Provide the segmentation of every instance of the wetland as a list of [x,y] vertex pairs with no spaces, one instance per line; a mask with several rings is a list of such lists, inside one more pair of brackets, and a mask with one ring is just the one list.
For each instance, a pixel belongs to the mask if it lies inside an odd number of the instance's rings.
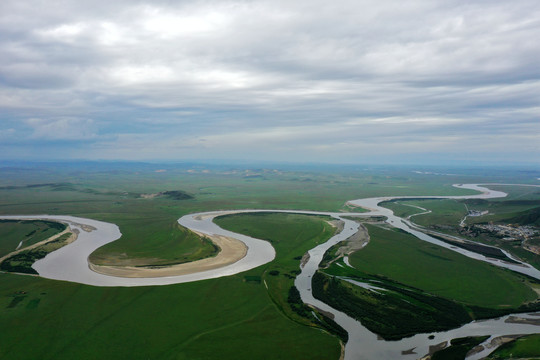
[[[344,236],[338,241],[345,240],[355,233],[355,227],[357,228],[361,225],[356,221],[350,218],[363,218],[367,219],[367,216],[372,215],[379,215],[378,218],[379,223],[365,225],[369,231],[369,234],[371,238],[366,245],[361,246],[361,250],[358,250],[358,247],[352,250],[345,255],[341,254],[342,257],[331,263],[329,267],[322,271],[326,274],[323,276],[330,276],[330,279],[336,279],[340,282],[345,281],[351,281],[344,287],[353,286],[351,289],[358,293],[357,285],[353,284],[352,276],[356,276],[359,277],[359,269],[356,269],[359,260],[355,258],[357,255],[362,254],[363,251],[368,251],[372,245],[372,247],[379,243],[381,238],[387,238],[387,236],[381,236],[376,233],[382,231],[392,231],[384,228],[384,226],[396,227],[398,228],[403,225],[406,225],[406,220],[400,222],[401,219],[399,219],[388,217],[384,210],[379,210],[377,208],[377,204],[370,201],[367,207],[373,210],[377,210],[379,211],[376,213],[372,211],[371,213],[365,211],[361,212],[349,213],[351,208],[359,209],[355,207],[357,206],[351,207],[346,204],[346,198],[342,201],[340,206],[335,205],[327,207],[326,209],[321,209],[321,202],[316,202],[312,203],[312,206],[305,206],[307,204],[300,193],[296,193],[295,197],[299,204],[304,204],[304,206],[300,205],[298,205],[297,209],[292,209],[285,203],[282,203],[281,209],[278,208],[279,205],[275,201],[269,202],[265,200],[260,203],[258,199],[255,204],[263,204],[266,206],[270,205],[273,209],[267,209],[257,206],[255,210],[252,202],[249,207],[243,209],[243,213],[233,214],[235,210],[231,210],[215,212],[197,212],[197,210],[204,210],[201,207],[200,197],[205,195],[192,190],[188,190],[189,194],[194,194],[194,199],[187,199],[177,200],[165,197],[159,198],[160,197],[145,199],[147,198],[137,198],[128,196],[122,199],[117,197],[114,195],[106,195],[106,197],[112,196],[115,199],[112,205],[116,203],[116,206],[122,207],[122,201],[132,202],[137,201],[137,202],[144,201],[145,202],[145,209],[147,214],[151,214],[156,211],[151,209],[156,205],[160,205],[156,209],[160,209],[159,211],[166,213],[174,209],[183,208],[186,214],[179,220],[180,224],[188,228],[198,222],[205,219],[207,220],[218,215],[227,215],[224,217],[218,217],[216,220],[217,223],[226,227],[233,227],[229,230],[233,230],[233,237],[239,237],[249,235],[248,238],[256,238],[265,239],[261,243],[268,244],[267,255],[261,256],[249,256],[249,250],[244,258],[240,259],[238,262],[242,266],[246,266],[238,272],[230,272],[230,269],[214,276],[207,277],[210,280],[200,281],[202,278],[194,278],[191,280],[183,279],[189,282],[178,285],[173,285],[175,282],[164,282],[172,285],[162,287],[166,289],[168,288],[172,290],[171,286],[178,287],[178,286],[182,287],[182,292],[191,289],[191,285],[188,285],[190,280],[198,284],[203,284],[201,289],[205,287],[205,284],[211,285],[211,283],[216,281],[221,282],[236,279],[241,279],[241,285],[239,284],[241,291],[245,291],[247,290],[246,286],[251,287],[262,287],[262,292],[270,295],[269,299],[271,304],[278,313],[285,314],[289,321],[293,321],[289,327],[290,328],[295,328],[297,332],[299,329],[291,325],[296,322],[303,329],[300,333],[312,331],[309,329],[320,328],[327,330],[327,334],[334,334],[335,338],[331,336],[327,338],[329,340],[333,338],[333,340],[324,345],[326,350],[319,353],[321,357],[323,353],[328,355],[328,351],[339,351],[339,346],[335,347],[339,342],[336,343],[336,339],[342,339],[342,341],[347,343],[347,350],[344,355],[348,358],[353,358],[361,353],[364,356],[368,356],[368,358],[375,358],[381,355],[376,354],[388,353],[389,350],[387,342],[383,341],[375,340],[378,338],[374,334],[365,328],[359,322],[340,312],[330,307],[330,309],[326,303],[317,303],[318,300],[309,298],[311,295],[311,278],[314,276],[315,272],[311,275],[307,275],[306,269],[310,269],[313,268],[316,272],[318,269],[319,254],[313,246],[315,245],[319,246],[327,242],[325,245],[332,246],[337,239],[336,236]],[[130,257],[135,259],[139,259],[140,263],[144,263],[145,258],[150,259],[155,257],[156,236],[155,238],[150,237],[146,238],[151,242],[146,244],[132,240],[136,240],[137,236],[133,237],[134,233],[130,232],[130,227],[126,227],[126,219],[129,223],[129,217],[124,216],[123,219],[117,216],[117,222],[111,220],[114,216],[107,215],[107,216],[99,215],[96,217],[107,221],[108,224],[117,223],[121,225],[116,227],[117,234],[112,230],[114,226],[109,229],[111,237],[117,236],[118,240],[110,242],[109,244],[100,248],[101,256],[108,253],[113,254],[117,251],[117,254],[122,254],[115,249],[121,249],[126,252],[128,258]],[[464,325],[460,331],[452,330],[438,334],[426,334],[424,335],[420,334],[400,340],[400,343],[394,347],[391,351],[394,355],[398,353],[398,357],[409,358],[415,358],[420,357],[424,350],[427,352],[426,346],[436,342],[440,343],[445,342],[449,343],[454,337],[473,336],[476,332],[472,329],[479,326],[477,325],[470,325],[472,326]],[[296,233],[292,230],[299,229],[305,229],[300,232],[302,233],[311,228],[316,229],[323,224],[328,224],[319,229],[328,229],[321,232],[322,238],[318,241],[322,242],[319,244],[306,242],[307,238],[297,235],[291,235],[291,233]],[[421,290],[422,291],[431,293],[435,290],[429,288],[424,285],[407,283],[406,279],[400,279],[397,286],[398,290],[393,292],[399,297],[403,295],[406,288],[416,294]],[[529,293],[529,295],[525,295],[526,291],[522,295],[518,292],[514,303],[508,302],[511,300],[501,300],[507,302],[503,304],[500,301],[498,304],[511,307],[504,309],[499,309],[504,311],[498,314],[509,313],[512,311],[511,310],[519,308],[520,304],[530,303],[530,301],[535,297]],[[80,226],[84,224],[94,227],[95,230],[89,232],[79,228],[79,239],[74,243],[64,247],[63,249],[72,246],[81,240],[81,235],[87,235],[99,233],[99,224],[92,224],[92,221],[86,221],[88,215],[87,215],[77,219],[72,218],[71,220],[73,224],[77,223]],[[481,297],[471,294],[471,300],[467,301],[463,299],[456,299],[455,293],[449,292],[439,292],[438,296],[443,296],[443,298],[455,303],[464,301],[468,304],[460,306],[479,306],[478,302],[481,302]],[[457,252],[462,252],[460,256],[471,259],[470,261],[478,262],[480,260],[488,266],[493,266],[488,263],[492,263],[499,266],[504,264],[500,261],[496,259],[490,259],[486,257],[479,256],[473,252],[461,251],[464,249],[461,249]],[[119,278],[123,281],[131,281],[135,280],[135,282],[121,285],[110,283],[106,287],[114,290],[117,286],[121,286],[119,289],[127,287],[136,287],[139,285],[148,285],[142,288],[147,288],[147,286],[152,284],[151,282],[145,283],[148,279],[154,281],[160,278],[149,278],[133,279]],[[23,306],[29,306],[35,309],[35,305],[30,306],[29,304],[44,304],[41,298],[38,303],[37,299],[30,299],[26,300],[28,297],[17,295],[17,304],[9,309],[17,309]],[[414,189],[408,189],[409,193],[404,196],[411,196],[421,194],[435,194],[436,196],[443,195],[437,188],[436,186],[430,187],[424,181],[424,187],[422,192],[413,192]],[[269,181],[259,178],[253,178],[249,177],[239,181],[245,181],[245,185],[248,187],[253,186],[257,187],[264,186],[264,182]],[[282,248],[285,244],[283,239],[292,239],[294,238],[297,240],[288,240],[300,244],[304,244],[296,250],[289,252]],[[328,221],[329,217],[339,218],[343,223],[343,230],[336,234],[337,228],[329,224]],[[373,278],[373,273],[371,278],[369,278],[363,269],[364,274],[360,277],[363,282],[367,281],[372,288],[385,288],[385,286],[381,286],[381,284],[373,285],[372,281],[377,279]],[[313,195],[320,190],[319,188],[320,182],[314,182],[309,184],[305,189],[309,193],[304,196],[311,196],[309,191],[314,191]],[[207,232],[214,234],[214,226],[218,227],[211,221],[201,221],[205,224],[202,230]],[[523,327],[532,326],[525,324],[512,324],[512,326],[519,326],[516,328],[505,328],[503,329],[509,333],[514,333],[519,329],[523,330]],[[38,198],[50,192],[43,187],[33,187],[32,190],[38,193],[46,193],[44,194],[38,194]],[[484,306],[489,306],[492,315],[489,315],[490,312],[484,312],[484,317],[489,317],[494,315],[493,310],[496,310],[496,305],[484,304]],[[355,353],[350,346],[350,344],[361,344],[360,340],[364,341],[363,345],[358,345],[359,351],[361,352],[356,352],[357,355],[350,355]],[[439,256],[439,259],[435,256],[431,256],[432,259],[440,260],[441,263],[448,262],[440,258],[448,258],[449,255],[433,254]],[[93,192],[92,197],[98,197],[105,196],[102,194],[112,192],[100,190],[98,194]],[[525,265],[520,265],[522,271],[529,272],[534,275],[534,271]],[[314,219],[311,223],[307,223],[303,220],[301,220],[303,216]],[[381,224],[380,222],[381,216],[387,217],[387,225]],[[345,270],[349,271],[348,279],[343,278],[344,274],[340,274],[339,270],[346,272]],[[289,185],[294,184],[295,181],[281,179],[281,181]],[[266,218],[271,219],[273,216],[274,218],[266,228],[262,225],[268,221]],[[398,235],[401,233],[394,231],[400,240],[397,241],[405,241],[403,237],[405,235]],[[159,193],[158,189],[154,190],[149,188],[145,193]],[[492,331],[496,331],[498,325],[501,331],[500,325],[490,324]],[[357,179],[358,182],[357,187],[361,188],[366,183],[362,183],[361,179]],[[136,249],[139,247],[137,251],[140,255],[133,257],[133,251],[129,249]],[[287,223],[296,224],[287,230],[284,224],[289,224]],[[40,209],[41,205],[36,206],[28,204],[28,208],[33,208]],[[451,188],[446,187],[444,192],[452,194]],[[63,250],[61,249],[50,253],[47,257],[52,256],[56,253]],[[15,192],[20,191],[20,189],[12,189],[3,191]],[[297,295],[291,290],[296,288],[300,290]],[[191,214],[198,214],[190,218],[189,212],[190,214],[189,208],[192,208]],[[432,244],[439,246],[437,239],[432,239],[436,241],[430,243]],[[102,199],[103,203],[110,203],[109,199]],[[415,232],[414,227],[411,223],[410,232]],[[326,250],[321,250],[320,257],[322,258]],[[307,309],[305,304],[313,305],[310,311],[308,307]],[[69,202],[67,202],[67,209],[74,204]],[[146,253],[143,249],[146,248],[150,249],[152,247],[153,249]],[[447,250],[457,254],[455,249],[445,249]],[[300,268],[301,259],[304,258],[303,264],[303,268]],[[293,201],[294,196],[286,203],[289,204]],[[208,210],[210,204],[207,204],[203,206]],[[386,276],[396,277],[390,273],[385,275]],[[388,288],[390,282],[386,281],[386,288]],[[414,347],[417,351],[407,351]],[[431,189],[436,190],[432,193],[427,191]],[[422,239],[421,243],[426,243],[426,239]],[[305,286],[302,285],[301,281],[306,281]],[[272,185],[272,189],[274,184],[268,184],[267,182],[266,187]],[[44,280],[34,279],[39,283]],[[336,184],[336,188],[338,189],[341,184]],[[396,191],[392,187],[387,188],[392,190],[390,191]],[[461,291],[462,294],[466,294],[468,291]],[[309,259],[305,254],[309,251]],[[314,235],[307,235],[308,233],[304,236],[312,237]],[[348,199],[355,198],[348,195]],[[157,217],[150,217],[149,221]],[[293,221],[294,217],[301,217],[297,219]],[[14,278],[9,278],[13,281],[17,282]],[[291,333],[286,331],[282,335]],[[8,273],[1,276],[10,276]],[[24,291],[28,293],[28,290],[17,290],[20,291]],[[387,358],[393,358],[389,355],[386,355]],[[241,262],[245,258],[249,259],[243,262]],[[244,326],[240,326],[238,330],[245,327]],[[414,255],[418,260],[419,255]],[[330,188],[332,183],[333,182],[328,183]],[[273,199],[278,199],[281,197],[278,196]],[[417,249],[420,245],[414,245]],[[88,265],[86,258],[84,263]],[[297,302],[300,296],[301,302]],[[28,301],[28,305],[24,305],[26,301]],[[274,210],[285,210],[278,212]],[[192,308],[192,306],[188,306],[185,308]],[[348,331],[344,333],[343,328]],[[379,193],[379,195],[384,195],[384,193]],[[161,262],[165,264],[165,259]],[[506,268],[511,268],[511,266],[506,266]],[[294,350],[289,353],[294,354]],[[522,300],[517,299],[521,296]],[[143,193],[141,188],[139,192]],[[214,206],[210,206],[212,208],[216,209]],[[306,208],[311,210],[309,211],[305,210]],[[323,218],[317,218],[323,215]],[[84,227],[88,230],[90,227]],[[287,260],[280,260],[278,259],[289,259]],[[495,306],[494,308],[490,308],[490,306]],[[528,315],[519,315],[523,317]],[[486,334],[477,334],[481,336]],[[318,344],[322,344],[327,342],[322,342]],[[391,343],[395,345],[397,343],[393,342]],[[230,231],[227,236],[231,235]],[[152,256],[148,255],[153,252]],[[286,192],[286,188],[282,189]],[[339,191],[343,191],[342,187]],[[463,192],[467,190],[459,190]],[[327,202],[328,206],[331,202]],[[42,203],[47,207],[46,203]],[[110,210],[114,210],[113,206]],[[127,212],[126,216],[131,212]],[[135,228],[143,228],[139,227],[135,226]],[[260,231],[256,229],[260,227]],[[150,246],[153,242],[154,246]],[[251,245],[247,247],[251,249]],[[18,275],[10,275],[15,277]],[[154,288],[154,286],[150,286],[150,288]],[[522,325],[522,329],[518,327]],[[386,350],[383,346],[387,346]],[[172,354],[175,350],[171,350]],[[349,182],[354,182],[349,179]],[[398,181],[403,181],[403,178]],[[303,212],[303,215],[298,214]],[[276,233],[276,236],[271,234]],[[41,305],[38,305],[38,310]],[[534,333],[535,330],[530,330]],[[320,345],[318,350],[321,350]],[[160,173],[158,176],[164,174]],[[85,285],[78,285],[84,287]],[[412,285],[413,290],[410,289]],[[95,290],[99,292],[98,288]],[[387,299],[391,297],[388,295]],[[338,355],[331,355],[334,357]],[[373,236],[372,233],[377,235]],[[62,204],[57,202],[56,204]],[[241,209],[244,206],[240,206]],[[136,223],[132,222],[130,223],[134,224]],[[122,229],[121,233],[119,229]],[[213,231],[209,231],[210,228]],[[129,239],[129,242],[125,242]],[[397,246],[395,244],[391,246]],[[174,257],[178,257],[176,254]],[[229,265],[235,265],[235,263]],[[140,280],[144,280],[139,283]],[[490,320],[492,323],[494,320]],[[411,344],[416,346],[410,346]],[[291,355],[293,359],[294,355]],[[317,356],[312,358],[318,358]],[[380,277],[378,280],[381,281]],[[379,344],[375,343],[378,341]],[[75,214],[76,212],[71,212]],[[423,234],[425,236],[429,235]],[[72,280],[67,281],[73,281],[73,277]],[[330,345],[332,343],[335,345]],[[63,205],[60,206],[66,207]]]

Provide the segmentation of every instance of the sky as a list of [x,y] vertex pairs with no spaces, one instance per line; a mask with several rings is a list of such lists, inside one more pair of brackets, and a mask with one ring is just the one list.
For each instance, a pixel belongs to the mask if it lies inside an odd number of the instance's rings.
[[466,1],[457,0],[251,1],[154,1],[2,0],[0,4],[0,160],[50,159],[267,161],[345,163],[525,163],[540,166],[540,7],[537,0],[488,0]]

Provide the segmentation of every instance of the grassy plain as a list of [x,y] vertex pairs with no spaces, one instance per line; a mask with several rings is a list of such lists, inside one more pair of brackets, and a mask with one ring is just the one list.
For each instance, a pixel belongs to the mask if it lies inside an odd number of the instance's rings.
[[292,322],[283,315],[269,298],[263,284],[245,283],[244,274],[213,280],[168,286],[125,288],[101,288],[12,274],[0,274],[0,328],[6,329],[0,339],[0,358],[13,359],[127,359],[304,359],[338,359],[340,351],[338,340],[318,330]]
[[0,270],[11,272],[33,274],[39,274],[32,267],[33,263],[43,258],[48,254],[68,244],[73,235],[71,232],[67,232],[52,240],[35,248],[29,249],[25,249],[3,260],[0,264]]
[[216,223],[223,228],[250,236],[270,241],[276,250],[276,259],[270,263],[263,266],[264,270],[261,275],[261,279],[268,287],[269,295],[279,308],[293,320],[308,324],[313,324],[313,318],[300,315],[298,309],[288,301],[291,289],[294,285],[294,279],[299,272],[301,258],[308,250],[326,241],[335,234],[335,229],[325,221],[331,218],[309,216],[296,214],[264,213],[256,214],[240,214],[221,217],[216,219]]
[[412,215],[421,213],[425,211],[417,207],[417,205],[414,205],[409,202],[405,201],[386,201],[379,204],[379,205],[386,208],[391,209],[395,215],[401,217],[405,218]]
[[[101,262],[106,262],[108,257],[115,260],[146,259],[149,266],[155,262],[175,262],[201,241],[183,235],[181,230],[175,226],[179,216],[198,211],[251,208],[272,209],[299,209],[333,211],[351,211],[345,205],[346,201],[363,197],[387,195],[410,195],[427,193],[442,194],[462,194],[467,192],[452,187],[447,178],[443,183],[438,177],[425,177],[412,173],[389,169],[331,169],[327,171],[293,171],[273,169],[210,168],[198,166],[187,167],[167,165],[129,164],[89,164],[82,166],[63,164],[46,167],[37,166],[31,169],[4,168],[0,182],[0,214],[67,214],[111,222],[118,225],[123,235],[121,239],[98,250],[92,259]],[[195,198],[184,200],[176,200],[165,197],[145,198],[141,195],[178,190],[185,192]],[[186,239],[181,244],[179,238]]]
[[312,289],[315,297],[320,300],[358,320],[369,330],[387,340],[396,340],[419,333],[441,331],[457,327],[472,320],[466,309],[452,301],[420,292],[412,288],[407,288],[400,284],[378,278],[376,283],[372,283],[377,289],[366,289],[341,278],[328,276],[318,271],[313,277]]
[[363,273],[386,277],[407,285],[450,299],[467,304],[494,308],[517,307],[526,302],[536,300],[537,294],[524,283],[524,278],[513,273],[467,257],[457,253],[417,239],[412,235],[367,224],[371,239],[370,243],[363,249],[351,255],[348,259],[353,267]]
[[[461,200],[410,200],[382,203],[386,207],[392,209],[397,216],[407,216],[422,211],[410,205],[418,206],[428,209],[431,213],[418,215],[411,218],[416,224],[442,232],[463,237],[475,241],[496,246],[505,250],[522,260],[540,269],[540,257],[535,253],[525,250],[521,241],[505,241],[498,237],[485,232],[472,232],[477,235],[472,236],[459,226],[461,220],[466,215],[468,210],[488,211],[488,214],[475,217],[467,217],[465,225],[484,224],[493,223],[506,225],[511,224],[540,226],[540,188],[531,186],[489,185],[490,188],[506,192],[508,197],[486,200],[477,199]],[[529,244],[540,244],[540,236],[527,239]]]
[[[201,237],[180,225],[171,219],[144,218],[134,219],[132,226],[124,225],[122,229],[124,241],[116,241],[100,248],[89,257],[91,262],[98,265],[116,265],[120,266],[161,265],[179,264],[217,255],[219,250],[209,239]],[[144,233],[149,237],[145,239],[135,232],[141,231],[141,227],[144,227]],[[137,246],[133,250],[127,251],[131,247],[124,244],[128,238],[132,246]],[[127,223],[129,219],[124,219],[123,225]]]
[[401,217],[421,212],[422,211],[409,205],[422,207],[431,211],[431,213],[414,216],[413,221],[418,224],[424,226],[458,226],[462,218],[467,214],[467,210],[490,211],[487,215],[476,217],[467,217],[467,223],[503,222],[508,219],[540,206],[540,187],[508,185],[489,185],[489,188],[505,192],[509,195],[505,197],[486,200],[479,199],[459,200],[447,199],[403,200],[382,203],[382,205],[393,210],[396,215]]
[[[74,358],[141,359],[254,359],[338,359],[340,351],[337,339],[319,330],[299,324],[302,319],[287,311],[288,302],[287,287],[292,283],[292,268],[298,266],[298,259],[311,245],[301,244],[303,237],[314,235],[307,231],[289,240],[275,238],[278,257],[275,262],[244,273],[224,278],[193,283],[158,287],[124,288],[99,288],[26,276],[0,273],[0,328],[7,329],[0,338],[0,358],[35,359],[70,359]],[[167,164],[109,163],[10,164],[1,166],[0,191],[0,214],[55,214],[80,216],[118,224],[123,235],[121,239],[99,250],[94,256],[167,262],[181,258],[201,244],[176,225],[177,218],[185,214],[198,211],[251,208],[349,211],[345,201],[365,197],[395,195],[452,195],[474,193],[450,187],[454,183],[493,181],[509,181],[497,171],[481,172],[474,170],[446,176],[417,174],[408,169],[361,167],[329,167],[321,170],[286,168],[257,168]],[[165,191],[183,191],[194,198],[179,200],[164,196],[144,199],[143,194],[156,194]],[[323,241],[326,227],[318,221],[312,225]],[[524,181],[531,175],[512,172],[512,176]],[[275,226],[265,225],[264,232],[280,231],[275,222]],[[257,222],[243,229],[257,232]],[[297,224],[284,226],[301,228]]]
[[16,250],[20,243],[22,242],[21,248],[37,243],[50,237],[64,230],[65,226],[53,222],[45,221],[30,221],[4,220],[0,220],[0,257],[8,254]]
[[[33,358],[47,354],[44,358],[145,358],[184,359],[223,358],[299,359],[307,357],[315,359],[338,359],[340,352],[339,340],[325,333],[290,320],[307,322],[287,309],[287,288],[280,288],[284,281],[293,283],[285,274],[298,268],[299,259],[293,259],[333,233],[333,228],[321,220],[291,215],[282,218],[270,216],[271,225],[267,230],[279,224],[285,232],[278,234],[269,232],[278,254],[272,269],[280,272],[277,276],[270,275],[268,267],[261,267],[236,276],[190,284],[161,287],[131,288],[99,288],[7,274],[0,274],[4,280],[0,288],[1,308],[6,309],[0,315],[0,327],[13,329],[8,336],[0,340],[1,357]],[[117,254],[123,250],[144,258],[157,257],[164,259],[167,253],[181,249],[183,238],[176,234],[183,231],[176,227],[176,219],[180,216],[167,214],[171,207],[193,208],[189,200],[124,198],[111,203],[104,200],[92,202],[84,210],[101,210],[86,214],[77,214],[119,223],[123,234],[122,241],[115,244],[110,253]],[[61,202],[53,206],[83,210],[81,202]],[[300,233],[290,236],[288,231],[294,228],[300,229]],[[45,197],[47,191],[39,187],[39,195]],[[266,289],[261,279],[266,279],[271,292]],[[36,206],[50,206],[48,201]],[[103,195],[90,194],[83,196],[98,197]]]
[[412,206],[421,207],[431,211],[431,213],[418,215],[412,217],[413,222],[422,226],[428,226],[433,224],[442,225],[458,225],[462,218],[467,214],[467,210],[464,204],[457,200],[451,200],[428,199],[424,200],[409,200],[394,202],[386,202],[382,205],[393,210],[395,215],[402,217],[420,213],[424,211]]
[[[367,246],[349,256],[349,262],[354,268],[348,267],[341,261],[335,262],[327,269],[315,275],[313,286],[314,296],[360,320],[365,327],[387,339],[397,339],[417,333],[451,329],[475,319],[498,316],[513,310],[533,307],[538,308],[537,303],[532,303],[539,297],[530,287],[537,286],[524,277],[428,243],[395,229],[391,230],[367,224],[371,240]],[[375,286],[372,291],[344,280],[349,278]]]
[[540,334],[533,334],[515,340],[505,344],[501,346],[486,358],[490,360],[511,359],[536,359],[540,358]]

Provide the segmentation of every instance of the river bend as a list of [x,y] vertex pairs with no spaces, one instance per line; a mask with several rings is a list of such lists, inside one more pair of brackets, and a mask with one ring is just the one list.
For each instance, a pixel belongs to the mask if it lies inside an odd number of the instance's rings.
[[[311,292],[311,279],[318,267],[323,255],[328,248],[354,234],[358,228],[358,223],[343,217],[358,216],[362,217],[375,216],[385,216],[389,224],[408,232],[423,240],[461,253],[466,256],[507,268],[540,279],[540,271],[527,264],[512,264],[488,258],[482,255],[463,249],[457,248],[434,238],[420,231],[408,220],[395,216],[392,211],[378,205],[383,201],[413,198],[464,199],[485,199],[505,197],[507,193],[491,190],[477,184],[453,185],[459,188],[479,191],[481,194],[457,196],[400,196],[368,198],[348,201],[350,204],[371,210],[364,213],[340,213],[290,210],[261,210],[255,209],[206,212],[187,215],[178,220],[180,225],[203,234],[233,237],[245,243],[248,249],[246,256],[237,262],[221,268],[186,275],[152,278],[128,278],[111,276],[97,273],[89,269],[88,256],[99,247],[116,240],[122,236],[117,225],[99,221],[71,216],[41,215],[26,215],[0,216],[3,219],[43,219],[60,221],[68,224],[79,231],[78,240],[49,254],[44,258],[34,263],[32,267],[44,278],[68,281],[97,286],[141,286],[164,285],[189,282],[222,277],[242,272],[272,261],[276,252],[268,242],[222,229],[213,222],[214,217],[230,214],[257,212],[271,212],[294,213],[313,215],[327,215],[344,222],[344,229],[325,243],[309,250],[310,258],[294,282],[304,302],[331,313],[335,316],[334,320],[349,332],[349,339],[345,351],[345,359],[394,359],[398,358],[415,359],[427,354],[429,346],[458,337],[490,334],[494,336],[514,334],[539,333],[537,326],[504,322],[509,316],[498,319],[471,322],[459,328],[444,332],[429,334],[420,334],[398,341],[387,341],[381,340],[355,320],[314,298]],[[520,317],[539,317],[540,313],[527,315],[519,314]],[[94,231],[86,231],[81,224],[92,226]],[[470,358],[475,360],[482,354]],[[433,335],[433,339],[428,339],[428,335]],[[409,354],[404,355],[410,349]]]

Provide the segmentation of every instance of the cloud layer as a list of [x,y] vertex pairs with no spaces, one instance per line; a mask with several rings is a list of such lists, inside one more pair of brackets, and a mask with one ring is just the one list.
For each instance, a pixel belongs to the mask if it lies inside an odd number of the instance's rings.
[[522,162],[540,163],[540,44],[540,9],[535,1],[406,1],[226,1],[94,1],[89,6],[77,1],[3,0],[0,6],[0,147],[3,157],[143,159],[227,159],[360,162],[435,159]]

